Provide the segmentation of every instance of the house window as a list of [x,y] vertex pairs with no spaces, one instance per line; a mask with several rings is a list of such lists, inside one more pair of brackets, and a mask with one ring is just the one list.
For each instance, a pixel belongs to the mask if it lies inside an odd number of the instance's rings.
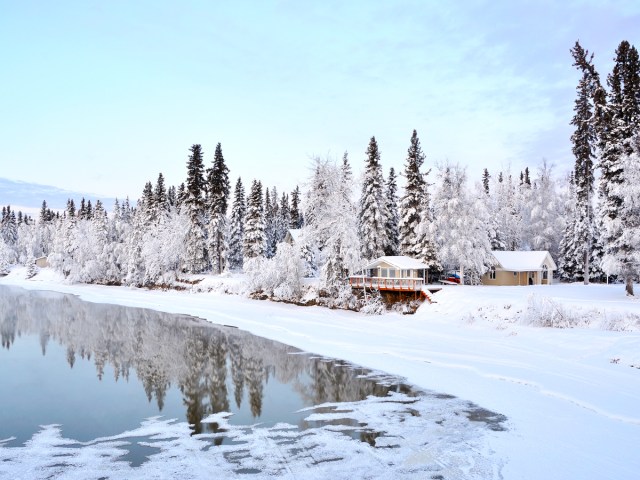
[[514,277],[516,277],[518,274],[518,272],[513,272]]
[[492,267],[489,271],[489,279],[494,280],[496,279],[496,271],[494,267]]
[[396,270],[394,269],[389,269],[389,277],[391,278],[395,278],[396,276]]
[[542,269],[542,279],[544,280],[548,280],[548,269],[547,265],[543,265]]
[[382,268],[380,269],[381,273],[380,276],[385,278],[388,277],[388,269],[386,268]]

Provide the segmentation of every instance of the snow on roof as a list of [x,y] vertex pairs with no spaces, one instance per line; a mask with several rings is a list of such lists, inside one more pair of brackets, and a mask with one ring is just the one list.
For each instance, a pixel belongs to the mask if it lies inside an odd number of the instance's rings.
[[546,263],[553,270],[558,269],[548,251],[494,251],[491,252],[504,270],[519,272],[524,271],[537,271],[542,270],[542,266]]
[[374,260],[364,267],[366,269],[370,269],[376,267],[382,263],[386,263],[398,269],[429,269],[428,265],[425,264],[413,258],[406,256],[383,256]]
[[290,235],[293,241],[296,242],[298,241],[301,235],[302,229],[289,229],[288,232]]

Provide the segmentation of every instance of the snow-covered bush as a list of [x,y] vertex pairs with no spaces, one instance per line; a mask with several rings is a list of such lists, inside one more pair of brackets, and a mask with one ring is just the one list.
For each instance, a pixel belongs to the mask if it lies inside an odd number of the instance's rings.
[[268,296],[278,300],[289,301],[298,301],[302,294],[302,279],[305,266],[298,249],[284,242],[279,244],[274,258],[268,260],[263,257],[252,258],[245,261],[246,286],[248,294],[261,292]]
[[385,313],[386,309],[385,305],[379,293],[373,291],[367,298],[360,301],[360,306],[359,311],[367,315],[381,315]]
[[559,303],[547,297],[542,297],[532,294],[528,297],[528,305],[523,318],[522,323],[527,325],[540,327],[563,328],[585,327],[589,325],[589,317],[582,312],[578,312],[569,310]]

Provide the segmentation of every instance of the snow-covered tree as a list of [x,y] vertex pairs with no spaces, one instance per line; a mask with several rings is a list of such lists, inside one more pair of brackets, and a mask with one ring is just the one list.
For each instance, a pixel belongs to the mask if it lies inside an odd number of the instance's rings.
[[594,235],[594,211],[593,207],[594,187],[594,154],[596,139],[593,99],[596,90],[599,86],[599,80],[592,63],[593,57],[577,42],[571,51],[574,61],[574,66],[580,70],[582,75],[577,87],[577,96],[574,106],[574,116],[571,123],[576,129],[571,137],[573,146],[572,150],[576,160],[574,170],[576,206],[574,210],[575,217],[569,221],[573,226],[575,238],[574,244],[576,248],[577,274],[583,276],[585,285],[589,283],[590,261],[593,255]]
[[209,221],[207,226],[208,236],[208,243],[209,257],[212,267],[213,273],[222,273],[225,267],[227,244],[226,245],[227,231],[227,219],[228,199],[230,190],[230,186],[228,176],[229,171],[225,163],[221,148],[221,144],[218,143],[215,150],[213,165],[208,171],[207,186],[208,195],[206,205]]
[[245,219],[243,245],[243,257],[245,262],[251,258],[260,257],[264,256],[265,244],[264,206],[263,202],[262,185],[258,180],[253,180],[250,195],[247,202],[247,207]]
[[552,169],[544,159],[540,166],[537,177],[533,182],[533,186],[529,200],[529,216],[526,222],[529,230],[529,236],[528,243],[533,250],[548,250],[553,257],[557,258],[561,236],[564,228],[564,219],[562,215],[562,209],[555,186],[555,182],[552,176]]
[[362,185],[358,216],[358,229],[360,237],[361,253],[363,258],[372,259],[384,255],[384,249],[388,242],[385,229],[386,213],[384,198],[384,184],[380,160],[380,154],[375,137],[372,137],[366,152],[366,162]]
[[301,199],[300,190],[297,185],[296,188],[292,191],[291,196],[290,223],[290,228],[295,229],[303,228],[304,221],[301,209]]
[[[614,219],[608,219],[607,223],[610,239],[602,263],[602,269],[609,275],[618,275],[624,279],[626,294],[634,296],[633,281],[640,272],[640,137],[638,135],[633,153],[623,156],[620,163],[621,171],[618,182],[609,185],[609,192],[612,198],[618,198],[622,201]],[[618,232],[618,236],[611,238],[611,232]]]
[[187,214],[190,219],[190,225],[186,240],[186,256],[185,267],[188,272],[193,273],[197,273],[201,272],[207,268],[206,244],[204,220],[204,198],[205,186],[203,156],[201,145],[195,144],[190,148],[191,153],[187,163],[187,169],[188,171],[186,185],[184,204]]
[[422,219],[423,196],[425,192],[425,182],[422,174],[420,170],[425,158],[420,145],[416,130],[414,130],[411,138],[404,169],[405,184],[404,191],[400,204],[399,227],[399,246],[401,254],[416,258],[420,252],[418,232],[418,227]]
[[390,168],[389,174],[386,185],[385,196],[386,219],[385,224],[387,243],[385,247],[385,255],[398,255],[399,251],[399,215],[398,208],[397,187],[395,171],[393,168]]
[[434,221],[432,225],[438,250],[438,258],[446,267],[459,267],[461,274],[461,282],[464,282],[465,271],[470,274],[472,283],[479,280],[479,277],[492,265],[491,247],[485,226],[485,218],[487,214],[484,208],[484,197],[474,198],[466,188],[466,171],[458,165],[445,164],[439,170],[440,183],[433,196]]
[[227,256],[228,268],[232,270],[240,270],[243,266],[244,225],[246,212],[245,193],[241,178],[238,178],[234,192],[234,200],[231,215]]

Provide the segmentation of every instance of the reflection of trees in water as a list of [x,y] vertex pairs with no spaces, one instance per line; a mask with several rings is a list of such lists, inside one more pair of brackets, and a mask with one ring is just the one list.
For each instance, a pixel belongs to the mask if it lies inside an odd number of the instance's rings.
[[[233,401],[240,409],[246,394],[252,416],[259,417],[262,413],[264,389],[270,378],[291,384],[308,406],[328,402],[354,401],[363,399],[370,395],[385,395],[389,389],[370,380],[356,377],[362,372],[334,362],[290,353],[299,353],[294,348],[234,329],[216,326],[188,317],[147,310],[83,302],[72,296],[0,287],[0,333],[3,346],[9,349],[21,332],[39,335],[41,349],[44,356],[49,342],[54,341],[66,348],[68,364],[73,368],[77,356],[94,362],[98,379],[102,379],[108,369],[112,369],[115,381],[128,380],[132,369],[140,380],[149,401],[156,400],[159,410],[163,409],[166,393],[175,384],[181,391],[188,421],[199,434],[203,429],[202,419],[210,414],[230,410],[229,385],[233,391]],[[208,430],[217,431],[217,424],[205,424]]]

